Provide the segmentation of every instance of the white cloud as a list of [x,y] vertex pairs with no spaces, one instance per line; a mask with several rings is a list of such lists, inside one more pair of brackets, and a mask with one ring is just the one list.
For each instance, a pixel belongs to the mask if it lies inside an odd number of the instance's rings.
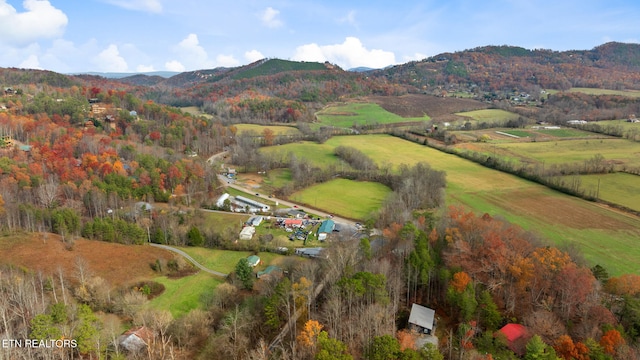
[[180,60],[181,64],[190,69],[202,69],[214,67],[214,62],[209,57],[204,48],[199,43],[198,35],[191,33],[177,45],[174,49]]
[[178,61],[176,60],[171,60],[173,61],[166,62],[165,65],[166,70],[176,72],[184,72],[186,69],[184,65]]
[[251,63],[265,58],[265,56],[259,51],[254,49],[254,50],[247,51],[244,55],[245,59]]
[[154,72],[155,70],[156,69],[152,66],[154,65],[138,65],[136,68],[136,72],[144,73],[147,72]]
[[238,60],[233,57],[232,55],[227,55],[221,54],[216,57],[216,62],[218,66],[227,67],[232,67],[237,66],[240,64]]
[[417,61],[425,59],[429,57],[428,55],[421,53],[415,53],[412,55],[404,55],[403,58],[403,62],[406,62]]
[[112,72],[128,72],[128,66],[124,58],[120,54],[117,45],[111,44],[111,45],[95,57],[94,57],[92,62],[99,68],[95,69],[99,71]]
[[105,0],[110,4],[130,10],[141,11],[146,12],[157,13],[161,13],[163,8],[160,0]]
[[24,45],[42,38],[54,38],[62,36],[65,30],[68,20],[66,14],[60,10],[52,6],[48,0],[24,0],[23,5],[25,12],[19,12],[5,0],[0,0],[0,44]]
[[393,52],[386,51],[379,49],[367,49],[358,38],[348,36],[342,44],[328,45],[320,45],[313,43],[299,46],[296,50],[292,60],[301,61],[312,61],[321,62],[328,61],[336,64],[345,69],[348,69],[362,66],[374,68],[382,68],[397,63]]
[[341,23],[345,23],[350,25],[358,29],[358,24],[355,17],[356,13],[354,10],[352,10],[344,17],[339,19],[338,21]]
[[283,23],[279,18],[280,11],[276,10],[271,7],[269,7],[263,11],[260,16],[261,19],[264,25],[270,28],[276,28],[280,27],[284,24]]
[[31,69],[42,69],[39,62],[38,56],[31,54],[28,58],[21,62],[19,66],[20,68]]

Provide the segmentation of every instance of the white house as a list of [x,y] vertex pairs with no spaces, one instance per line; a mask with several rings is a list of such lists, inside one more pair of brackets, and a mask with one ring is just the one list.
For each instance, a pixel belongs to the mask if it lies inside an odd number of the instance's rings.
[[255,227],[251,226],[245,226],[241,231],[239,235],[240,240],[251,240],[253,236],[255,233]]

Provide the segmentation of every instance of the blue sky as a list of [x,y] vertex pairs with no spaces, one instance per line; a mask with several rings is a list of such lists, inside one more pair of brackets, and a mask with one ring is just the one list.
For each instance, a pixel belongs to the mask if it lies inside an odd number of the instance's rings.
[[424,58],[444,52],[453,52],[485,45],[509,45],[557,50],[589,49],[609,41],[640,43],[640,3],[636,1],[618,1],[560,0],[548,2],[528,0],[377,1],[289,0],[0,0],[0,67],[39,68],[65,73],[93,71],[112,72],[183,71],[247,64],[264,57],[311,61],[330,61],[346,69],[361,66],[377,68]]

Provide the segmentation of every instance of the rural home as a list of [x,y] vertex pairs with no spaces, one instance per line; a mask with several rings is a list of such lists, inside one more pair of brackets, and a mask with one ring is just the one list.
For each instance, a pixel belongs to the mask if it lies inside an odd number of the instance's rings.
[[273,265],[269,265],[265,270],[256,272],[256,276],[257,278],[261,278],[267,276],[281,276],[282,274],[282,269],[281,269],[277,266]]
[[435,310],[413,303],[409,319],[409,326],[410,330],[415,331],[421,334],[431,335],[435,327]]
[[322,222],[318,230],[318,241],[322,241],[326,240],[327,236],[332,233],[335,228],[335,223],[334,221],[329,219]]
[[239,235],[239,239],[242,240],[251,240],[253,236],[255,233],[255,228],[252,226],[245,226],[241,231]]
[[131,353],[136,353],[141,351],[145,349],[149,343],[153,340],[154,335],[152,330],[144,326],[139,327],[130,329],[118,337],[118,344],[127,351]]
[[299,228],[303,226],[303,220],[301,219],[285,219],[283,223],[284,227],[287,228]]
[[506,337],[507,342],[507,346],[516,354],[523,355],[526,344],[530,337],[527,330],[523,325],[519,324],[510,323],[501,328],[498,332],[502,334]]
[[247,259],[249,266],[254,267],[255,267],[260,264],[261,260],[260,259],[257,255],[252,255],[247,258]]

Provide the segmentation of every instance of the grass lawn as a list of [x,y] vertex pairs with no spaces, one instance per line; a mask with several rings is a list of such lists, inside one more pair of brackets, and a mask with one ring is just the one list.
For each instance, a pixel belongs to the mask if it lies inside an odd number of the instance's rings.
[[618,120],[613,120],[597,121],[592,123],[598,124],[602,126],[610,126],[619,127],[624,130],[622,131],[635,130],[640,131],[640,123],[635,123],[627,122],[626,119],[622,119]]
[[254,124],[236,124],[237,134],[240,134],[247,131],[252,131],[258,134],[258,135],[262,135],[265,129],[270,129],[276,135],[298,135],[301,133],[297,128],[289,126],[276,126],[274,125],[266,126]]
[[277,189],[281,188],[292,181],[292,177],[290,169],[274,169],[269,171],[268,171],[266,176],[263,180],[261,187],[261,192],[267,194],[271,194]]
[[581,182],[581,188],[594,196],[598,193],[600,199],[613,203],[618,204],[640,212],[640,176],[623,173],[612,173],[610,174],[586,175],[580,175],[579,178]]
[[338,127],[348,128],[354,125],[366,125],[385,124],[415,121],[415,122],[428,121],[429,117],[425,114],[423,117],[405,118],[393,113],[387,111],[377,104],[371,103],[346,103],[348,104],[330,106],[316,113],[318,119],[320,124]]
[[176,279],[171,279],[164,276],[155,278],[154,281],[161,283],[165,286],[165,291],[159,296],[151,300],[146,306],[157,309],[170,311],[174,318],[180,317],[190,311],[201,307],[203,296],[208,292],[213,292],[216,287],[225,280],[213,276],[203,272],[200,272],[196,274]]
[[374,212],[379,209],[383,201],[391,191],[389,188],[381,184],[373,182],[364,182],[345,179],[336,179],[313,186],[297,192],[291,195],[292,200],[342,216],[349,218],[362,220],[366,219]]
[[[181,249],[207,268],[227,274],[233,272],[239,260],[248,257],[254,253],[247,251],[238,251],[211,249],[199,247],[179,247]],[[285,256],[279,254],[267,252],[260,252],[258,255],[262,261],[262,264],[255,268],[261,270],[272,263],[276,263]]]
[[484,109],[478,110],[456,113],[455,115],[463,116],[468,117],[479,122],[503,122],[514,119],[518,119],[519,115],[504,110],[498,109]]

